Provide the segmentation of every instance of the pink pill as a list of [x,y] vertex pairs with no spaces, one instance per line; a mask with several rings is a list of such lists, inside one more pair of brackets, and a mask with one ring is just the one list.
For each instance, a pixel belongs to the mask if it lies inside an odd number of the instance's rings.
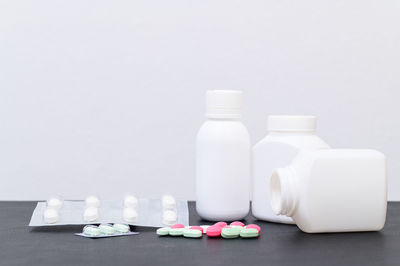
[[222,228],[219,226],[214,226],[216,225],[208,227],[206,233],[208,237],[217,237],[221,235]]
[[235,221],[231,223],[230,226],[239,226],[244,227],[244,224],[242,222],[238,221]]
[[180,228],[184,228],[186,227],[182,224],[175,224],[171,226],[171,229]]
[[223,228],[222,227],[228,226],[227,225],[227,223],[225,222],[218,222],[213,225],[216,226]]
[[258,225],[254,224],[248,224],[250,225],[246,225],[245,228],[251,228],[259,230],[258,231],[259,234],[261,231],[261,229]]
[[203,228],[199,226],[192,226],[188,228],[190,229],[199,230],[203,233]]

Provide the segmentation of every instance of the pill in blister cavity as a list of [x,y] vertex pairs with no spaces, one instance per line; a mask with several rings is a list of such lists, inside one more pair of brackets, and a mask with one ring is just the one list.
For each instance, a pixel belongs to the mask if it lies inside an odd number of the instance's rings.
[[176,202],[175,198],[171,195],[163,195],[162,198],[162,207],[165,209],[172,209],[176,208]]
[[127,207],[125,207],[123,211],[123,217],[124,221],[131,223],[136,222],[138,215],[135,209]]
[[52,197],[48,199],[46,203],[47,207],[57,209],[57,210],[61,208],[63,204],[63,201],[58,197]]
[[158,228],[156,231],[157,235],[164,236],[169,235],[169,232],[171,228],[169,227],[161,227],[163,228]]
[[231,223],[230,224],[231,227],[237,226],[244,227],[244,224],[242,222],[238,221],[235,221]]
[[99,227],[101,233],[105,235],[113,235],[115,232],[116,231],[114,227],[110,224],[100,224]]
[[182,224],[175,224],[171,226],[172,229],[177,228],[184,228],[186,227]]
[[136,209],[138,204],[138,201],[136,197],[132,195],[126,195],[124,199],[124,207],[128,207],[131,208]]
[[45,223],[50,224],[56,223],[58,220],[58,211],[56,209],[52,208],[48,208],[44,211],[43,218]]
[[246,225],[245,228],[247,229],[251,229],[252,228],[257,230],[259,234],[261,231],[261,230],[260,226],[259,226],[255,224],[248,224],[250,225]]
[[114,228],[116,232],[122,233],[126,233],[130,231],[130,227],[128,226],[130,225],[117,223],[113,225],[113,229]]
[[100,233],[100,229],[96,226],[92,225],[86,225],[83,229],[83,234],[87,236],[99,236],[101,232]]
[[240,235],[243,238],[254,238],[259,236],[259,233],[257,229],[255,228],[245,228],[241,230]]
[[93,195],[89,196],[85,199],[86,207],[94,207],[98,208],[100,205],[100,201],[98,197]]
[[167,225],[172,225],[176,223],[177,221],[177,215],[175,211],[169,210],[167,210],[163,212],[163,223]]
[[194,229],[186,229],[184,232],[183,236],[189,238],[198,238],[202,237],[202,232],[200,230]]
[[97,220],[98,218],[98,209],[95,207],[87,207],[84,212],[84,221],[89,222],[93,222]]
[[206,234],[207,229],[211,226],[207,225],[202,225],[200,226],[203,230],[203,233]]
[[222,228],[219,226],[214,226],[216,225],[208,227],[206,232],[207,236],[212,237],[217,237],[221,235]]
[[200,226],[190,226],[189,229],[194,230],[200,230],[203,234],[203,228]]
[[182,236],[184,234],[185,230],[188,230],[185,228],[173,228],[175,229],[170,229],[169,231],[169,235],[174,236]]
[[223,227],[227,226],[227,223],[225,222],[220,221],[222,222],[218,222],[214,224],[214,226],[218,226],[222,228]]
[[224,238],[235,238],[239,237],[240,233],[243,228],[241,227],[235,227],[227,226],[223,228],[222,227],[221,236]]

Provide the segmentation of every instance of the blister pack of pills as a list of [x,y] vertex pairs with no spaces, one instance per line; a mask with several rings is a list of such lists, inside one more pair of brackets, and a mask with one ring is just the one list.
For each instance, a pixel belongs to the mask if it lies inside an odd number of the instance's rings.
[[99,226],[93,225],[87,225],[83,228],[82,233],[76,233],[75,235],[88,238],[105,238],[110,237],[125,236],[139,234],[138,232],[131,232],[128,224],[113,224],[115,225],[107,224],[100,224]]
[[95,196],[88,196],[85,201],[69,201],[58,198],[51,198],[45,202],[38,202],[30,221],[29,226],[48,226],[67,225],[90,224],[101,224],[114,223],[153,227],[161,227],[171,225],[177,223],[188,225],[189,222],[187,201],[183,200],[178,200],[170,195],[165,195],[160,199],[137,198],[131,195],[127,195],[124,199],[118,200],[101,200]]

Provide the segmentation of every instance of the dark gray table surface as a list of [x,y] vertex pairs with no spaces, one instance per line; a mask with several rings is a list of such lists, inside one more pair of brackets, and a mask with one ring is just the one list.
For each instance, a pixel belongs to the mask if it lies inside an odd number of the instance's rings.
[[[139,235],[99,239],[95,240],[76,236],[72,233],[81,231],[83,226],[72,226],[32,228],[27,226],[36,202],[0,202],[0,265],[110,265],[220,265],[325,265],[400,265],[400,203],[389,203],[387,219],[384,230],[377,232],[322,234],[309,234],[303,233],[295,226],[270,223],[255,220],[250,216],[246,219],[245,223],[258,223],[262,229],[262,235],[257,239],[215,239],[204,237],[200,239],[189,239],[178,237],[157,237],[154,228],[136,227],[131,228],[141,233]],[[190,224],[194,225],[207,224],[198,217],[194,209],[194,203],[190,203]]]

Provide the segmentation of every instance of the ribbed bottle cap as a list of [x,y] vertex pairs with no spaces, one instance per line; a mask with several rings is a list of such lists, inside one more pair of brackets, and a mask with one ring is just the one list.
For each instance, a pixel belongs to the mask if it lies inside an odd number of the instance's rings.
[[281,115],[272,115],[268,117],[268,131],[294,132],[314,132],[316,129],[316,116],[301,116]]
[[233,90],[209,90],[206,94],[206,117],[211,118],[241,118],[242,104],[242,92]]

